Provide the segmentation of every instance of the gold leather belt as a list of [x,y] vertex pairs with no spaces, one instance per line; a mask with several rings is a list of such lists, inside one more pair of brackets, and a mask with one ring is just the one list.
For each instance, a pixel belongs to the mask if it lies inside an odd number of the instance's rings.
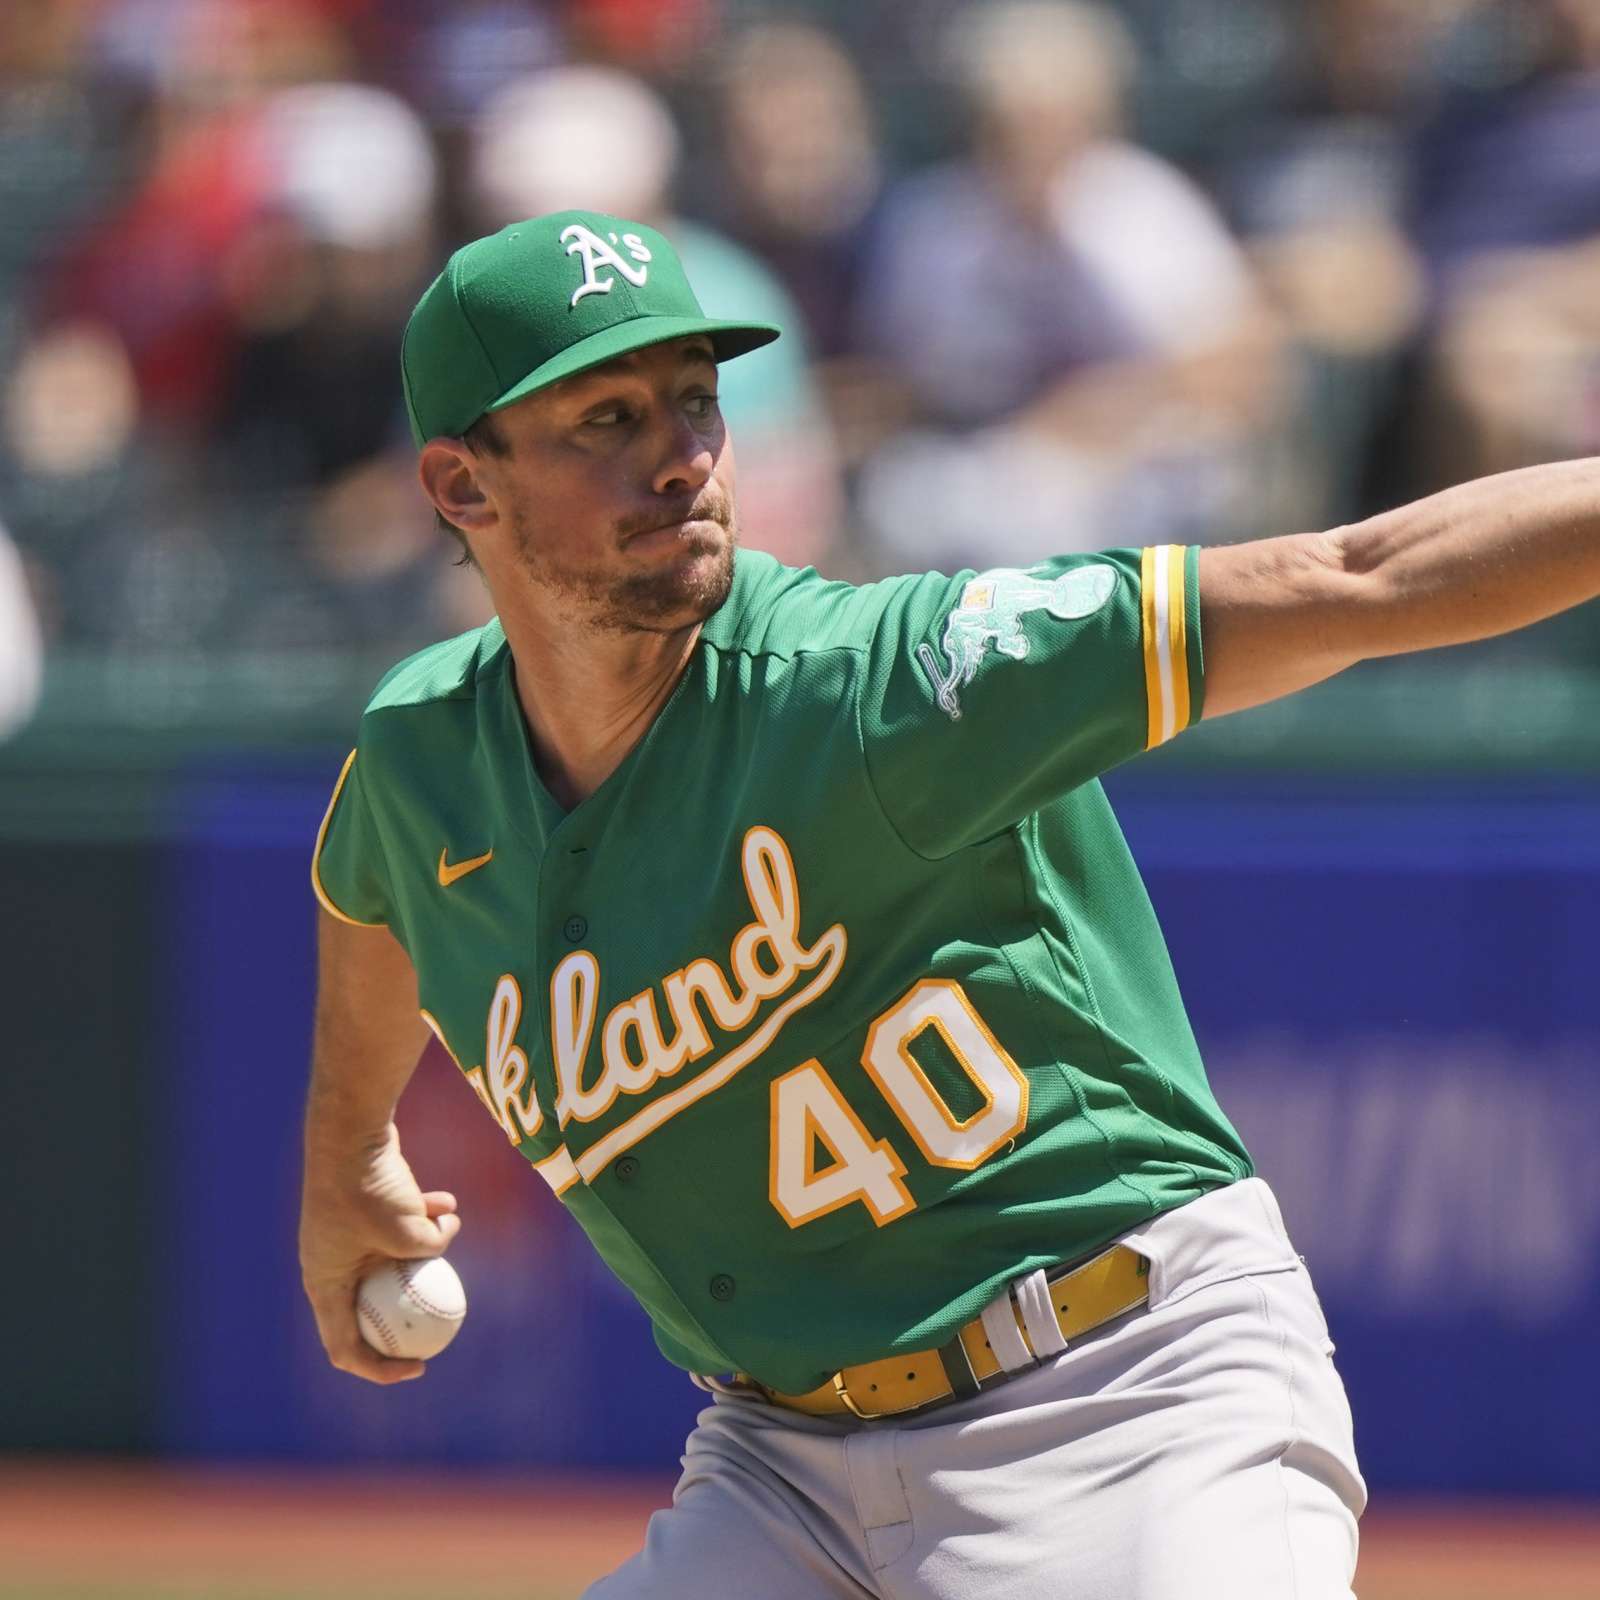
[[[1066,1343],[1147,1302],[1149,1261],[1125,1245],[1116,1245],[1082,1265],[1054,1277],[1043,1274],[1019,1280],[943,1347],[845,1368],[820,1387],[804,1395],[784,1395],[739,1375],[775,1404],[810,1415],[852,1415],[864,1419],[906,1414],[944,1401],[971,1396],[1065,1348]],[[1061,1343],[1053,1345],[1045,1318],[1053,1320]]]

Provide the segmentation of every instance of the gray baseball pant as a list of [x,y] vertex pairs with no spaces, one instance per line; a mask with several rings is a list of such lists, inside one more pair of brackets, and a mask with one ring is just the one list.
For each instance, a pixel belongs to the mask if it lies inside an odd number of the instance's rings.
[[749,1397],[717,1396],[690,1437],[672,1507],[652,1517],[644,1550],[586,1593],[586,1600],[1255,1600],[1350,1600],[1364,1490],[1354,1456],[1350,1414],[1320,1307],[1266,1184],[1252,1178],[1165,1214],[1123,1238],[1152,1261],[1150,1305],[1075,1341],[1066,1353],[985,1393],[896,1423],[808,1418]]

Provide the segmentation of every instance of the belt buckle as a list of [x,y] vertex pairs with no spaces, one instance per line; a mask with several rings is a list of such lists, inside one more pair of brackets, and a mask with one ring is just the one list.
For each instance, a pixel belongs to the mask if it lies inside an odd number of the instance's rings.
[[[1018,1343],[1031,1359],[1012,1369],[992,1355],[999,1369],[980,1378],[974,1365],[974,1352],[966,1348],[963,1336],[971,1330],[974,1338],[984,1338],[984,1320],[981,1315],[963,1328],[944,1348],[900,1358],[885,1358],[884,1365],[935,1360],[947,1387],[945,1391],[906,1405],[868,1411],[852,1396],[846,1372],[866,1373],[881,1363],[836,1372],[830,1381],[833,1394],[847,1413],[862,1421],[909,1415],[952,1400],[968,1398],[1023,1372],[1037,1368],[1054,1350],[1041,1357],[1035,1349],[1021,1303],[1013,1297],[1015,1286],[1009,1284],[993,1304],[1015,1320]],[[1128,1266],[1139,1289],[1131,1293],[1132,1285],[1112,1293],[1111,1304],[1102,1304],[1095,1315],[1071,1328],[1075,1339],[1147,1301],[1149,1260],[1125,1245],[1115,1244],[1074,1265],[1039,1274],[1049,1290],[1068,1279],[1099,1277],[1097,1288],[1104,1292],[1106,1278],[1125,1276]],[[1067,1347],[1067,1327],[1078,1319],[1067,1319],[1067,1304],[1056,1305],[1052,1296],[1045,1301],[1063,1350]]]
[[850,1393],[842,1370],[835,1374],[832,1381],[836,1394],[848,1412],[863,1421],[875,1419],[875,1414],[862,1411]]

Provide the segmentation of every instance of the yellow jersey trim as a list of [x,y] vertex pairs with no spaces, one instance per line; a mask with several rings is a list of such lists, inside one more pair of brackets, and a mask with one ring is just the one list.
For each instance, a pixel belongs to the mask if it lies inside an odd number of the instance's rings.
[[533,1163],[534,1169],[549,1185],[556,1195],[562,1195],[579,1180],[579,1171],[566,1147],[562,1145],[550,1156],[541,1161]]
[[323,887],[318,868],[319,859],[339,796],[355,761],[356,752],[353,748],[344,764],[318,831],[310,869],[311,882],[316,898],[324,910],[340,921],[357,927],[383,927],[384,923],[365,923],[349,916],[335,905]]
[[1147,748],[1157,748],[1188,727],[1191,713],[1187,633],[1187,546],[1162,545],[1143,549],[1141,561],[1141,601],[1143,650],[1148,712]]

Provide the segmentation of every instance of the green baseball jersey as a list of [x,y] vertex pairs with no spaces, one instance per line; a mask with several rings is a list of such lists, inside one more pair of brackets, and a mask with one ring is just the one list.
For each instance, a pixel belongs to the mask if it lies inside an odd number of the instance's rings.
[[1081,1255],[1128,1227],[1250,1173],[1248,1156],[1211,1096],[1152,908],[1096,775],[1194,721],[1203,679],[1194,549],[1164,546],[951,577],[933,574],[854,588],[741,551],[729,600],[706,624],[684,675],[645,737],[596,793],[566,812],[540,783],[499,624],[424,651],[393,671],[376,691],[318,839],[312,881],[333,916],[390,927],[414,960],[424,1015],[497,1122],[569,1207],[609,1264],[649,1310],[664,1354],[697,1373],[747,1372],[782,1392],[807,1392],[843,1366],[945,1343],[1015,1276]]

